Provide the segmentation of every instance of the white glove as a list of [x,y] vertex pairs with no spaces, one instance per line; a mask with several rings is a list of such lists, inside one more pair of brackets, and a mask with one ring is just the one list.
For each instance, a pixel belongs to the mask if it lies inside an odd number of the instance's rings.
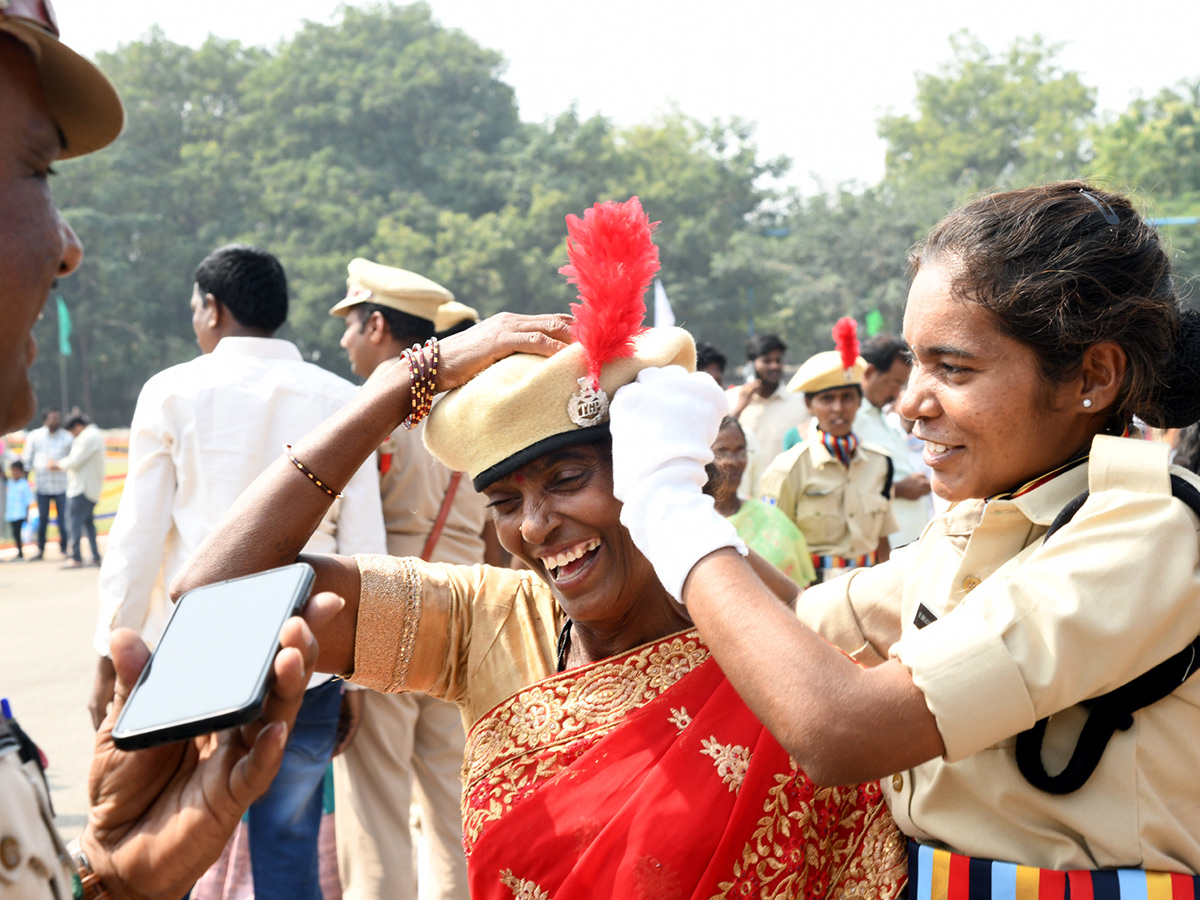
[[650,560],[666,590],[681,603],[684,582],[695,563],[715,550],[731,546],[744,556],[748,551],[731,523],[715,510],[713,498],[701,492],[707,480],[705,465],[713,460],[711,445],[716,439],[721,419],[729,412],[724,393],[706,373],[689,373],[679,365],[662,368],[648,368],[639,373],[637,381],[619,388],[611,404],[610,421],[613,450],[613,494],[623,503],[620,521],[630,532],[636,546]]

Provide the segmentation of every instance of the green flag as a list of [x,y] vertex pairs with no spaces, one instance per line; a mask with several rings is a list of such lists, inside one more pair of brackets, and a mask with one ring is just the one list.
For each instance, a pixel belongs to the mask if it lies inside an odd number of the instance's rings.
[[874,336],[882,331],[884,327],[884,319],[881,312],[877,308],[871,310],[866,317],[866,332],[868,337]]
[[72,329],[70,314],[63,298],[59,295],[56,299],[57,305],[60,354],[65,357],[72,355],[70,340]]

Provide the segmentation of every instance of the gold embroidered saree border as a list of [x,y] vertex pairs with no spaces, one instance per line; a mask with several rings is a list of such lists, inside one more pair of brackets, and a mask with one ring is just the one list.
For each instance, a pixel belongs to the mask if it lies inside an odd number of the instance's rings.
[[499,819],[512,804],[566,766],[578,755],[569,746],[586,740],[589,744],[615,729],[629,712],[654,700],[709,659],[710,654],[694,629],[651,642],[617,658],[606,660],[547,678],[508,698],[478,720],[468,734],[464,758],[463,822],[467,846],[471,846],[489,822]]

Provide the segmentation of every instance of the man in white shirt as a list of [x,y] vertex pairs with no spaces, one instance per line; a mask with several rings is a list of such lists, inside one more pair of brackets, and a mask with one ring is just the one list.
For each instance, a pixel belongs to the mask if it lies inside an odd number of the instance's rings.
[[897,336],[879,334],[862,343],[861,355],[867,364],[862,383],[863,393],[868,402],[862,405],[855,422],[855,431],[860,440],[874,445],[888,454],[894,465],[893,510],[899,528],[888,537],[891,547],[902,546],[917,539],[932,516],[928,475],[916,467],[908,445],[908,435],[888,417],[886,408],[894,404],[903,391],[912,368],[907,360],[907,345]]
[[[112,662],[107,658],[109,635],[117,627],[133,627],[152,645],[158,638],[171,608],[164,588],[243,490],[293,442],[351,400],[356,388],[342,378],[304,361],[293,343],[271,337],[287,316],[287,283],[282,267],[270,253],[243,245],[229,245],[211,253],[197,268],[191,301],[192,323],[203,356],[156,374],[144,385],[131,424],[129,470],[100,574],[100,613],[94,645],[100,657],[91,707],[97,725],[112,695]],[[328,681],[310,687],[289,738],[284,763],[270,790],[250,809],[249,828],[256,897],[318,898],[316,841],[320,818],[324,769],[334,749],[340,706],[340,684]],[[366,466],[357,473],[306,550],[310,552],[381,553],[386,551],[379,493],[373,472]]]
[[44,558],[50,506],[53,501],[63,557],[67,556],[69,530],[66,503],[67,478],[65,471],[50,465],[66,457],[71,447],[72,439],[71,434],[61,428],[61,411],[51,408],[43,413],[43,426],[29,433],[24,446],[22,457],[26,470],[33,473],[39,515],[37,539],[38,549],[32,559],[36,561]]
[[753,364],[755,377],[742,385],[728,388],[726,392],[731,415],[738,420],[748,438],[752,435],[757,448],[757,458],[753,467],[753,478],[749,467],[738,492],[741,496],[755,497],[759,495],[758,477],[784,449],[784,437],[790,429],[797,428],[802,435],[811,416],[805,404],[803,395],[780,389],[786,345],[775,334],[754,334],[746,343],[746,357]]
[[94,520],[94,508],[101,495],[104,478],[106,449],[103,435],[97,426],[85,415],[75,414],[67,422],[65,428],[74,438],[70,452],[60,462],[51,462],[51,468],[65,470],[67,477],[66,492],[71,554],[71,558],[62,568],[82,568],[82,541],[86,533],[91,553],[91,564],[97,566],[101,563]]

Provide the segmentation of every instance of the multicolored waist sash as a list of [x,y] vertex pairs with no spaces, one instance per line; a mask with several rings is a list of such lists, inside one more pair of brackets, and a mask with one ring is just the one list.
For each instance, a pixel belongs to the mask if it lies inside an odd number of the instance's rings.
[[873,566],[876,561],[876,553],[873,551],[863,555],[852,557],[845,557],[830,555],[811,554],[814,567],[818,570],[841,569],[849,569]]
[[909,900],[1197,900],[1200,896],[1200,878],[1178,873],[1154,872],[1137,869],[1080,870],[1051,870],[965,856],[909,841]]

